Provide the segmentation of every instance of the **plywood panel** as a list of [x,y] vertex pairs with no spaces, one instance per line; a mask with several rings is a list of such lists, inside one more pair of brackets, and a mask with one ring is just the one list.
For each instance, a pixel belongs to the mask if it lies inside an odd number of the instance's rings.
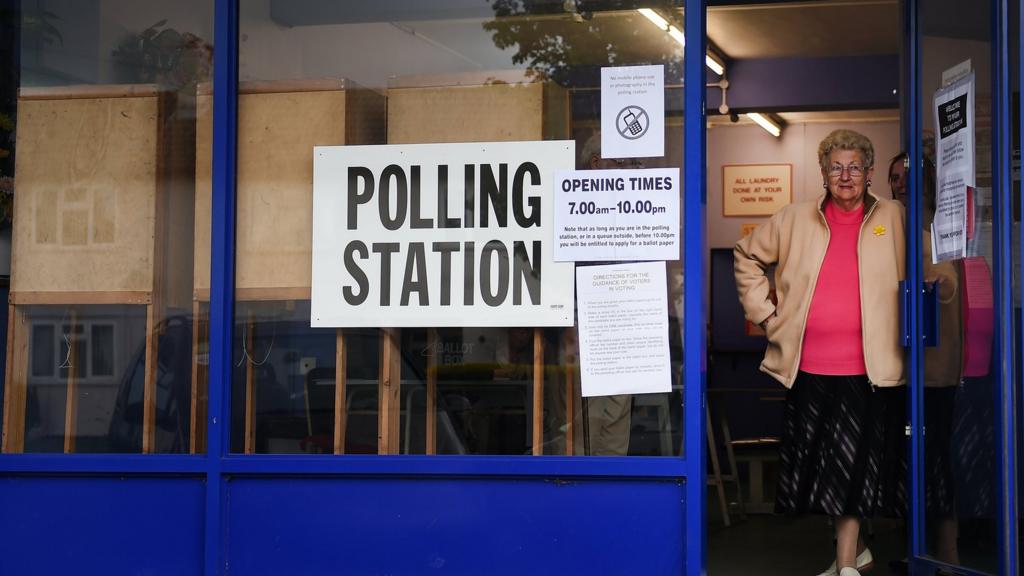
[[[308,288],[311,282],[312,198],[313,147],[319,145],[369,144],[383,142],[384,98],[371,91],[352,88],[338,89],[339,81],[333,81],[334,89],[326,90],[323,82],[314,81],[307,84],[292,82],[275,84],[265,82],[242,89],[239,100],[236,245],[236,286],[239,290],[278,288]],[[210,166],[207,150],[212,133],[210,95],[198,96],[196,204],[195,290],[209,290]]]
[[414,143],[515,141],[528,141],[563,138],[568,134],[568,113],[567,92],[556,86],[540,83],[520,83],[516,84],[492,84],[444,86],[427,86],[392,88],[388,92],[388,142],[393,144]]
[[12,292],[64,292],[151,291],[154,287],[154,241],[159,172],[160,97],[154,94],[128,97],[60,97],[65,93],[45,94],[25,92],[19,101],[17,155],[18,192],[15,203]]

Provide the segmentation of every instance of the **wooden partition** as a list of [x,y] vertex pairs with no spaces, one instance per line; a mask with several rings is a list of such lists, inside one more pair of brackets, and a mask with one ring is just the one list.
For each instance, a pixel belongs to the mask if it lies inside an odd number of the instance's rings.
[[[155,441],[157,337],[167,300],[185,291],[190,278],[168,274],[166,267],[183,243],[169,243],[167,231],[187,198],[168,192],[176,178],[182,144],[191,150],[192,143],[177,141],[181,134],[168,119],[176,98],[152,85],[95,85],[22,89],[19,95],[16,168],[18,190],[13,217],[13,247],[3,431],[3,451],[11,453],[24,451],[25,414],[29,371],[29,325],[33,305],[62,306],[74,325],[90,305],[137,305],[146,307],[145,375],[142,450],[152,453]],[[74,370],[68,371],[64,450],[74,452],[77,394]]]
[[[243,82],[239,88],[235,291],[239,302],[286,302],[311,298],[313,146],[326,145],[378,144],[384,141],[385,98],[380,93],[358,87],[348,80],[326,80]],[[197,302],[208,302],[210,285],[211,181],[212,96],[209,85],[200,85],[197,100],[196,233],[193,299]],[[251,359],[247,355],[245,452],[255,450],[255,382]],[[246,331],[249,335],[259,330],[259,318],[238,318],[247,323]],[[344,433],[335,436],[335,453],[344,451]],[[197,419],[200,411],[194,411],[192,431],[202,431],[205,425]],[[199,370],[193,370],[194,387],[201,388]],[[339,355],[343,352],[343,334],[338,331]],[[344,371],[343,359],[338,360],[336,370]],[[339,374],[339,383],[343,386],[344,374]]]

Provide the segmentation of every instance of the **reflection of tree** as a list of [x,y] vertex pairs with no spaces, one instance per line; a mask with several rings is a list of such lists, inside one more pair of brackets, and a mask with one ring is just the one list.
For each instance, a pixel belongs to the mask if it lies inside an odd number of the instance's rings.
[[[491,33],[493,42],[500,49],[516,49],[512,59],[515,64],[527,64],[527,76],[540,80],[550,80],[562,85],[574,84],[571,80],[572,70],[582,66],[598,66],[658,63],[681,67],[682,63],[677,45],[666,43],[661,51],[644,55],[642,60],[624,54],[626,46],[622,46],[624,26],[628,27],[630,36],[657,32],[653,25],[633,10],[639,7],[653,7],[666,16],[674,12],[673,5],[679,3],[668,0],[641,3],[634,0],[569,0],[565,2],[553,2],[549,0],[489,0],[495,15],[494,19],[483,24],[483,28]],[[596,12],[622,11],[614,17],[595,17]]]

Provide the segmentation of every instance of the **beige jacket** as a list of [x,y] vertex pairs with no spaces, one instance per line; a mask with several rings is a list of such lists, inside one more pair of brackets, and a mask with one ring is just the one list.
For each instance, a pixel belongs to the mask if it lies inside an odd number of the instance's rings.
[[[777,314],[766,326],[768,346],[760,369],[790,388],[797,376],[809,307],[830,237],[823,210],[826,198],[823,194],[814,201],[792,204],[782,209],[736,244],[734,270],[739,297],[749,321],[760,323]],[[878,198],[869,192],[865,194],[865,212],[858,243],[858,251],[863,345],[868,378],[874,386],[894,386],[903,383],[903,354],[899,332],[899,281],[904,279],[905,239],[903,208],[897,201]],[[776,265],[775,282],[777,305],[769,298],[769,280],[765,272],[772,264]]]

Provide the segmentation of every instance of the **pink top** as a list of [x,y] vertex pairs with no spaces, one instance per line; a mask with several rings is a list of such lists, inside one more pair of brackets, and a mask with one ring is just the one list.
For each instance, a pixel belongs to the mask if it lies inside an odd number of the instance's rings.
[[857,244],[864,213],[864,205],[850,212],[845,212],[830,201],[825,206],[825,217],[830,230],[830,241],[818,277],[807,320],[799,370],[824,375],[866,375],[863,349]]

